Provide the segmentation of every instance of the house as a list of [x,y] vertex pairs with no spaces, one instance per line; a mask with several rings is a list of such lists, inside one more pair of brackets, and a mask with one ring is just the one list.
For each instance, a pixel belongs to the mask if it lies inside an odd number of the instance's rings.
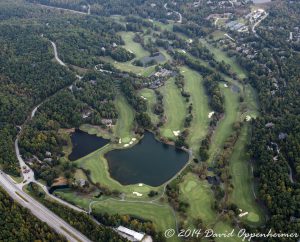
[[142,241],[145,236],[145,234],[144,233],[140,233],[135,231],[122,226],[119,226],[116,230],[121,236],[126,238],[131,241],[137,242],[138,241]]
[[107,119],[103,118],[102,120],[101,118],[101,123],[107,126],[107,127],[111,127],[113,124],[113,123],[112,119]]

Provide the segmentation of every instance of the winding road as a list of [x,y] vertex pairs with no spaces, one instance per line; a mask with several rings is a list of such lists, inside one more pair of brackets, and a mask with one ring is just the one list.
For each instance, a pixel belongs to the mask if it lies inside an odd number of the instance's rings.
[[[38,109],[42,104],[45,100],[34,107],[29,116],[26,120],[22,126],[18,126],[19,132],[17,136],[14,144],[15,148],[15,152],[22,172],[23,180],[21,183],[17,183],[9,176],[0,170],[0,184],[7,193],[16,201],[21,205],[29,209],[36,217],[45,222],[56,231],[61,234],[65,236],[69,241],[85,241],[89,242],[90,240],[85,236],[63,220],[54,213],[23,191],[23,187],[29,183],[33,182],[39,185],[49,197],[64,205],[77,211],[86,213],[86,211],[79,208],[49,193],[49,192],[46,186],[35,180],[34,173],[32,169],[26,164],[22,157],[20,153],[19,146],[19,141],[23,126],[34,117]],[[62,66],[67,67],[67,66],[63,61],[59,59],[55,43],[51,41],[53,48],[56,61]],[[82,77],[76,75],[77,78],[81,79]]]
[[181,23],[182,23],[182,14],[174,10],[170,9],[167,7],[167,2],[166,4],[165,2],[164,7],[167,11],[172,11],[173,12],[179,16],[179,20],[176,22]]
[[266,13],[263,17],[252,26],[252,31],[255,36],[259,38],[260,37],[257,33],[255,29],[266,17],[267,19],[268,13]]

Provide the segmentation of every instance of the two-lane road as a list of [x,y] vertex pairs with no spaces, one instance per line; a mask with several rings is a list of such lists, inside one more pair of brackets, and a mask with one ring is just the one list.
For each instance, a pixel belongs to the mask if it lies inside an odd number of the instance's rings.
[[47,223],[51,227],[59,233],[65,236],[68,241],[74,241],[89,242],[90,240],[81,233],[79,232],[62,219],[56,215],[47,208],[35,200],[27,194],[16,185],[11,178],[7,176],[4,172],[0,171],[0,186],[3,187],[10,196],[21,205],[29,209],[32,213],[34,215],[41,220]]

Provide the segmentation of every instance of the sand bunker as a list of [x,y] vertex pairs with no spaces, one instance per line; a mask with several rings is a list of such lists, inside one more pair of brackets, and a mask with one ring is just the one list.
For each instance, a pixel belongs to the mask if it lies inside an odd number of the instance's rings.
[[133,194],[139,197],[140,197],[144,194],[142,194],[138,192],[133,192]]
[[128,144],[124,144],[124,147],[128,147],[130,145]]
[[143,186],[143,183],[139,183],[138,186],[141,186],[139,187]]
[[249,214],[247,213],[249,212],[245,212],[240,214],[239,213],[239,217],[243,217]]
[[179,136],[180,132],[180,130],[176,130],[178,131],[173,131],[174,136]]
[[225,85],[223,86],[227,88],[229,86],[227,84],[223,84]]
[[215,112],[213,111],[208,114],[208,118],[211,118]]
[[143,96],[141,96],[142,99],[147,100],[147,98]]

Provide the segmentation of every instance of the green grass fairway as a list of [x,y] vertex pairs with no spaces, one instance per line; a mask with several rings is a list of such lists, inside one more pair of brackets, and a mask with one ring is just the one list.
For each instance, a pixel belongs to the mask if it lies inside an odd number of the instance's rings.
[[250,127],[247,124],[242,130],[238,140],[235,145],[234,150],[230,159],[230,172],[232,176],[232,182],[234,186],[233,192],[230,197],[230,200],[245,212],[249,212],[250,213],[241,219],[248,223],[259,225],[264,221],[262,211],[256,202],[254,197],[252,188],[253,182],[252,178],[251,168],[248,162],[249,161],[249,157],[246,153],[245,147],[248,143]]
[[[152,203],[141,203],[121,201],[117,201],[112,199],[108,199],[94,204],[92,209],[97,212],[106,212],[110,214],[115,214],[117,213],[121,215],[130,215],[147,220],[151,220],[154,224],[158,231],[164,232],[166,229],[171,228],[175,229],[175,219],[173,213],[171,209],[168,205],[160,205]],[[169,240],[172,241],[178,241],[176,240]]]
[[193,118],[190,129],[190,134],[188,138],[188,142],[194,153],[198,152],[201,140],[205,135],[207,131],[209,119],[208,118],[209,109],[208,102],[208,98],[205,93],[202,81],[202,76],[198,72],[194,71],[186,67],[182,67],[181,72],[185,78],[185,90],[191,94],[190,100],[193,105]]
[[189,173],[184,177],[184,181],[180,185],[181,198],[185,201],[185,200],[191,205],[188,209],[188,218],[190,221],[187,223],[191,224],[191,218],[194,219],[201,218],[206,225],[208,226],[214,222],[216,218],[216,214],[212,207],[214,199],[213,194],[208,183],[205,181],[200,180],[193,174]]
[[219,121],[219,123],[215,132],[212,138],[212,141],[209,153],[210,156],[208,162],[211,163],[211,162],[218,153],[219,151],[222,147],[225,141],[230,135],[233,129],[232,124],[237,120],[238,112],[238,108],[239,102],[237,93],[232,92],[230,88],[225,88],[223,84],[220,84],[220,86],[221,90],[224,95],[225,99],[225,115],[223,119]]
[[173,133],[173,131],[178,131],[178,130],[182,131],[186,114],[186,103],[180,93],[180,91],[175,84],[173,77],[166,82],[164,86],[160,88],[160,90],[164,97],[163,101],[164,103],[164,107],[165,113],[167,120],[165,124],[161,129],[161,135],[165,137],[170,139],[174,139],[175,137]]
[[139,75],[147,77],[154,72],[155,72],[155,66],[143,67],[135,66],[130,63],[133,61],[123,62],[118,62],[114,60],[110,57],[101,57],[101,60],[111,63],[114,67],[122,71],[131,72],[136,74]]
[[233,72],[235,72],[239,78],[244,79],[242,78],[246,78],[246,74],[245,72],[240,65],[236,62],[234,58],[230,58],[227,54],[218,48],[215,47],[211,45],[204,40],[202,38],[201,42],[208,47],[209,50],[214,54],[214,58],[221,63],[222,59],[225,63],[230,65]]
[[147,99],[147,112],[151,119],[151,121],[153,124],[157,124],[159,120],[159,119],[158,115],[154,114],[153,109],[154,106],[157,100],[156,99],[156,95],[152,89],[144,88],[139,91],[139,95],[142,96]]
[[120,32],[120,34],[125,43],[125,47],[124,45],[123,47],[130,52],[133,52],[135,55],[137,59],[139,59],[149,55],[150,53],[143,48],[140,44],[133,41],[133,40],[135,33],[131,32]]
[[120,95],[117,95],[117,97],[115,101],[115,105],[118,113],[119,115],[116,125],[114,129],[115,133],[116,136],[122,139],[122,143],[126,143],[130,141],[132,137],[132,131],[134,119],[134,112],[132,108],[129,105],[127,101],[124,96]]

